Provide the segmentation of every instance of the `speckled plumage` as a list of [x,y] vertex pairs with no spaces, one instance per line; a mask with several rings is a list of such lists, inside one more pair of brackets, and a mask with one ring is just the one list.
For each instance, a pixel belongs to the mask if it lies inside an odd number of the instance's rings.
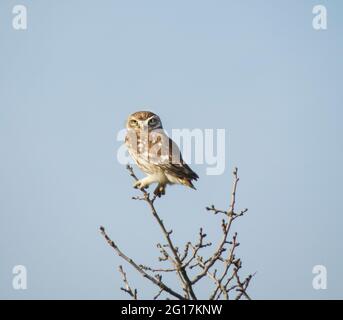
[[165,133],[160,119],[156,114],[148,111],[139,111],[129,116],[127,123],[127,134],[125,140],[129,153],[141,170],[148,175],[134,184],[136,188],[145,188],[154,183],[159,184],[155,190],[155,194],[159,196],[165,193],[165,188],[167,184],[181,184],[195,189],[191,180],[196,180],[200,177],[183,161],[182,156],[178,147]]

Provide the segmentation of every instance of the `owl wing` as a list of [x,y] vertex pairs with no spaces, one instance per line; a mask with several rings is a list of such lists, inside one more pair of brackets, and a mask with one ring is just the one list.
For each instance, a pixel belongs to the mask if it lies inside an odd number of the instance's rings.
[[199,177],[188,165],[183,159],[180,151],[178,146],[177,145],[173,140],[169,138],[169,150],[170,148],[169,155],[169,159],[168,163],[162,163],[162,167],[164,167],[165,171],[180,178],[185,178],[191,180],[197,180]]
[[197,180],[199,177],[185,162],[182,157],[182,155],[176,143],[171,139],[164,133],[158,133],[157,137],[152,139],[151,144],[149,150],[149,161],[153,163],[163,170],[165,173],[175,177],[183,181],[184,180],[188,181],[192,188],[191,180]]
[[191,180],[197,180],[199,177],[184,161],[181,153],[177,145],[173,140],[169,138],[163,130],[157,130],[149,134],[149,139],[145,138],[138,134],[133,132],[127,136],[125,141],[128,147],[128,151],[137,164],[144,172],[151,173],[156,172],[156,169],[161,170],[166,174],[175,177],[182,183],[194,188]]

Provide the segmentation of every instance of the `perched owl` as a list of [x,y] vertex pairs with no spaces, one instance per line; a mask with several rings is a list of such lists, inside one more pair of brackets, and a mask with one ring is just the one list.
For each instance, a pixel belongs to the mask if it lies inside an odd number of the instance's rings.
[[160,118],[154,113],[146,111],[139,111],[129,116],[126,126],[127,128],[127,134],[125,140],[129,153],[141,170],[148,175],[134,184],[135,188],[143,189],[149,187],[153,182],[158,184],[154,192],[155,195],[160,196],[165,194],[166,185],[171,184],[181,184],[195,189],[192,180],[196,180],[200,177],[183,161],[181,153],[177,145],[168,137],[163,129]]

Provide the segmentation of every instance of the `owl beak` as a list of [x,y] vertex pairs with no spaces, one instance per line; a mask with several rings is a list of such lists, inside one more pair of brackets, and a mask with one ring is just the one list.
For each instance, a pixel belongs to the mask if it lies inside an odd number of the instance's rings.
[[144,124],[141,125],[141,129],[144,131],[148,130],[148,125],[144,123]]

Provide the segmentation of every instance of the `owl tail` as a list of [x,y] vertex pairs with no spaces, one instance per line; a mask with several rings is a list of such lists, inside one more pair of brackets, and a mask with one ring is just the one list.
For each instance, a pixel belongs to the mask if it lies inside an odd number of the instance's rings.
[[191,188],[195,190],[196,190],[196,189],[191,180],[183,179],[181,182],[182,184]]

